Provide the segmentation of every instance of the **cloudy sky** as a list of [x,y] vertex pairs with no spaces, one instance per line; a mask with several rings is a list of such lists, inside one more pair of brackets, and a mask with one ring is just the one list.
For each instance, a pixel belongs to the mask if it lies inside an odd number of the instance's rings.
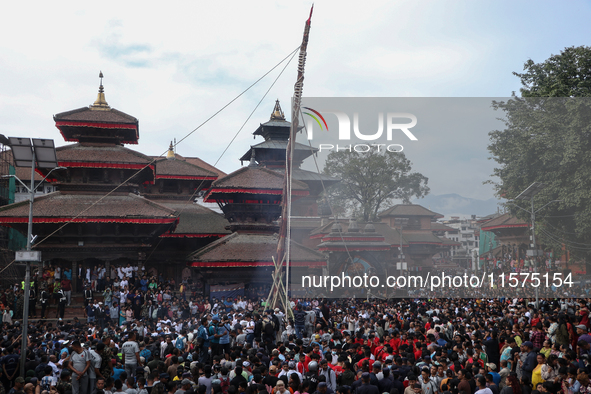
[[[136,149],[148,154],[163,154],[172,138],[181,139],[299,46],[311,1],[229,1],[225,2],[179,1],[164,3],[104,1],[98,3],[70,2],[12,2],[4,6],[4,17],[0,29],[0,132],[8,136],[28,136],[54,138],[59,146],[64,144],[52,120],[53,114],[93,104],[96,97],[99,70],[103,70],[105,91],[108,104],[140,119],[140,144]],[[491,1],[332,1],[316,0],[309,46],[304,95],[311,97],[506,97],[521,87],[511,71],[521,71],[526,60],[542,61],[568,46],[587,45],[591,34],[591,4],[587,1]],[[238,159],[254,141],[250,132],[267,119],[277,97],[288,106],[296,73],[294,59],[225,154],[220,156],[281,70],[281,66],[215,118],[178,145],[177,153],[188,156],[198,156],[229,173],[239,167]],[[487,130],[479,130],[467,148],[474,165],[465,166],[465,159],[452,152],[433,163],[420,156],[409,156],[429,179],[433,194],[457,193],[467,197],[486,199],[492,197],[491,187],[482,184],[494,165],[487,157]],[[454,140],[443,140],[442,151]]]

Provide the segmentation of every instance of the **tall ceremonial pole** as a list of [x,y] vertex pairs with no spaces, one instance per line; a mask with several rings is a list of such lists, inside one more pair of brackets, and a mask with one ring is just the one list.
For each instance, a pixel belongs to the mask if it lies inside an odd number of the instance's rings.
[[[286,316],[290,311],[289,304],[289,277],[290,255],[291,207],[292,160],[295,143],[296,134],[298,130],[301,101],[303,88],[305,63],[306,59],[309,34],[313,9],[312,4],[309,17],[306,22],[299,56],[297,80],[294,86],[294,93],[291,110],[291,123],[290,134],[286,151],[286,165],[283,192],[281,223],[277,248],[276,261],[279,264],[277,269],[281,270],[284,263],[286,271],[285,280],[285,302]],[[274,284],[272,291],[279,291],[280,287]],[[278,275],[278,281],[282,280],[281,275]]]

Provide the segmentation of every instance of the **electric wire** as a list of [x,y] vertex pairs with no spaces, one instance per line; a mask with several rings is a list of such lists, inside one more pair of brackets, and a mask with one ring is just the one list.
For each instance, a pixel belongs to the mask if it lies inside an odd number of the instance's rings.
[[[246,119],[223,151],[212,166],[215,167],[227,151],[231,145],[243,129],[259,107],[268,94],[282,75],[293,59],[298,51],[294,51],[291,57],[280,72],[259,101]],[[186,200],[182,209],[178,211],[177,218],[180,218],[180,216],[186,207],[190,206],[195,196],[200,189],[204,181],[202,180],[198,187],[195,190],[188,200]],[[164,238],[160,237],[157,243],[144,262],[144,264],[148,262],[159,246],[163,239]],[[168,231],[173,227],[174,222],[170,227]]]

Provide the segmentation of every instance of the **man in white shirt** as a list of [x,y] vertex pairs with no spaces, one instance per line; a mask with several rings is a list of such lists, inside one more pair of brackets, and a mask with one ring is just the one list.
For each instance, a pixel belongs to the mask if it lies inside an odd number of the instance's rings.
[[97,347],[93,346],[88,351],[91,357],[91,364],[89,368],[89,386],[91,389],[90,394],[96,394],[96,385],[97,373],[100,369],[101,364],[102,360],[101,356],[94,350]]
[[122,345],[122,356],[125,369],[129,376],[135,376],[135,371],[137,367],[140,363],[139,354],[140,349],[138,344],[135,340],[135,332],[129,332],[128,340]]

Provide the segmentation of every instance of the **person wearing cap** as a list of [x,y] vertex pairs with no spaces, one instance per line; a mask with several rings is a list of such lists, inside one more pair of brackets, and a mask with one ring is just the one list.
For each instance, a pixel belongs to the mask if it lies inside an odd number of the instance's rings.
[[527,354],[525,361],[519,361],[519,368],[521,368],[522,376],[527,377],[531,381],[533,371],[536,367],[538,363],[537,360],[536,354],[533,350],[533,342],[527,341],[522,343],[522,352]]
[[181,382],[181,388],[176,391],[175,394],[183,394],[190,389],[191,389],[192,383],[190,380],[185,378]]
[[24,389],[25,381],[23,377],[20,376],[15,379],[15,383],[13,389],[12,389],[8,392],[11,393],[14,389],[14,392],[18,392]]
[[275,387],[276,384],[279,379],[277,372],[277,368],[274,364],[269,367],[269,371],[266,377],[263,379],[262,384],[267,385],[271,387]]
[[364,372],[361,377],[361,383],[357,388],[355,392],[357,393],[355,394],[379,394],[379,389],[375,386],[370,384],[370,376],[369,372]]
[[488,374],[490,374],[493,378],[494,383],[495,383],[498,387],[501,381],[501,377],[499,373],[497,372],[497,368],[496,364],[492,363],[487,363],[489,364],[486,364]]
[[589,335],[587,326],[583,325],[585,324],[581,324],[576,326],[576,331],[578,335],[579,335],[578,340],[583,340],[589,343],[591,343],[591,335]]

